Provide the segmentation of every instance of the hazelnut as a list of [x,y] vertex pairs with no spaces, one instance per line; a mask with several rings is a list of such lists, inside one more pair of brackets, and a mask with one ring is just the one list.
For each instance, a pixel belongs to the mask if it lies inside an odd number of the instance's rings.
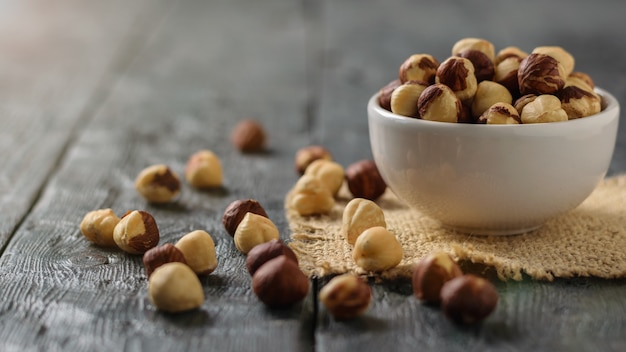
[[403,251],[401,245],[394,234],[383,227],[378,226],[370,228],[364,231],[356,240],[352,255],[354,260],[357,265],[367,271],[378,272],[384,271],[392,268],[396,266],[401,262],[403,255]]
[[456,55],[463,51],[471,49],[472,50],[477,50],[483,52],[493,63],[495,60],[495,49],[494,45],[490,42],[484,39],[480,38],[473,38],[464,38],[458,41],[453,45],[451,53],[452,55]]
[[378,100],[380,106],[384,109],[391,111],[391,96],[393,92],[396,88],[402,84],[402,83],[399,79],[395,79],[380,89]]
[[595,84],[591,77],[587,74],[579,71],[575,71],[570,74],[566,79],[566,86],[573,85],[579,86],[581,88],[585,89],[589,91],[593,91]]
[[399,78],[402,83],[412,80],[426,82],[430,84],[434,82],[435,73],[440,63],[430,54],[413,54],[402,63],[399,69]]
[[535,100],[537,96],[538,95],[532,94],[528,94],[518,98],[513,104],[517,111],[520,116],[524,107],[529,103]]
[[217,266],[218,262],[216,256],[215,244],[210,234],[202,230],[195,230],[185,235],[178,240],[175,246],[185,257],[187,265],[198,275],[207,275],[213,272]]
[[352,274],[344,274],[332,278],[320,291],[318,297],[321,302],[335,319],[340,320],[352,319],[361,315],[368,309],[371,299],[371,289],[364,279]]
[[292,207],[301,215],[304,216],[319,214],[324,214],[330,212],[335,205],[335,201],[331,192],[322,182],[321,180],[311,175],[306,175],[301,176],[294,187],[294,193],[291,202]]
[[339,164],[335,162],[323,159],[318,159],[311,163],[307,168],[304,175],[310,175],[319,179],[324,186],[326,186],[333,196],[337,194],[341,187],[344,181],[345,173],[343,167]]
[[260,122],[251,119],[247,119],[239,122],[234,128],[230,136],[231,143],[240,151],[246,153],[259,152],[264,150],[266,142],[266,133]]
[[107,247],[117,247],[113,237],[113,230],[120,220],[110,208],[107,209],[101,209],[88,212],[82,220],[79,227],[82,234],[85,238],[97,245]]
[[519,92],[518,73],[519,67],[522,60],[518,57],[514,56],[509,57],[505,58],[497,64],[495,68],[494,81],[506,87],[513,96],[519,96]]
[[253,199],[242,199],[240,200],[236,200],[229,204],[225,210],[222,219],[222,223],[227,232],[233,237],[239,224],[246,214],[249,212],[266,217],[268,217],[265,210],[259,202]]
[[165,203],[170,201],[180,193],[180,181],[178,175],[171,170],[168,166],[162,164],[158,164],[147,167],[140,172],[135,181],[135,187],[139,194],[151,203]]
[[481,116],[486,110],[494,104],[500,102],[512,104],[512,96],[508,89],[501,84],[491,81],[481,81],[478,85],[474,99],[471,106],[472,115],[475,119]]
[[566,121],[568,120],[568,116],[561,106],[561,102],[555,95],[544,94],[536,97],[535,99],[524,106],[520,115],[523,124],[532,123],[540,123],[551,122]]
[[253,291],[263,303],[272,308],[278,308],[287,307],[299,302],[307,296],[310,284],[308,279],[295,262],[283,254],[270,260],[263,264],[254,274],[252,280],[252,285]]
[[500,50],[496,55],[495,59],[494,64],[498,64],[504,60],[509,58],[514,57],[518,58],[519,60],[520,61],[527,56],[528,56],[528,53],[515,46],[509,46]]
[[406,82],[394,90],[391,96],[391,111],[396,114],[409,117],[419,117],[418,112],[417,102],[422,92],[429,84],[425,82],[412,80]]
[[352,195],[357,198],[363,198],[371,200],[375,200],[384,194],[387,186],[379,172],[377,166],[373,160],[364,159],[351,164],[346,168],[345,175],[348,187]]
[[499,103],[495,103],[480,116],[477,122],[487,124],[520,124],[521,120],[517,110],[510,104],[501,102]]
[[383,211],[376,203],[370,200],[362,198],[354,198],[348,202],[343,211],[341,232],[348,243],[354,245],[359,235],[368,228],[379,226],[386,227],[386,223]]
[[154,270],[164,264],[172,262],[179,262],[185,264],[187,264],[184,256],[182,252],[172,244],[167,243],[163,245],[152,248],[145,252],[142,259],[146,272],[146,276],[150,277]]
[[564,87],[566,76],[563,67],[556,59],[551,56],[537,53],[532,53],[521,61],[518,71],[518,83],[521,95],[532,94],[553,94]]
[[463,107],[461,102],[450,88],[443,84],[434,84],[425,89],[418,100],[418,107],[420,118],[425,120],[445,122],[459,122],[463,113]]
[[115,242],[120,249],[131,254],[142,254],[157,245],[160,239],[159,231],[155,220],[152,215],[145,211],[135,210],[124,215],[114,229],[113,236]]
[[172,313],[176,313],[195,309],[201,306],[204,300],[204,294],[202,286],[196,274],[185,264],[178,262],[169,262],[155,269],[149,279],[148,286],[148,292],[150,301],[160,310]]
[[483,320],[495,310],[498,300],[498,294],[496,289],[488,280],[471,274],[467,274],[455,278],[445,283],[441,289],[441,307],[446,317],[459,324],[471,324]]
[[472,101],[477,88],[477,79],[476,79],[474,66],[470,60],[462,57],[450,57],[443,62],[437,70],[436,77],[436,83],[444,84],[450,88],[461,101],[467,103]]
[[272,221],[266,217],[254,213],[248,212],[244,217],[237,228],[234,237],[234,242],[237,249],[246,255],[254,246],[279,238],[279,231]]
[[216,154],[209,150],[202,150],[191,155],[186,164],[185,171],[185,177],[188,183],[193,187],[203,189],[221,187],[223,183],[223,173],[220,159]]
[[584,89],[574,85],[564,87],[564,88],[557,93],[557,97],[561,100],[561,107],[567,114],[569,120],[575,119],[592,115],[601,111],[601,100],[599,96],[593,92]]
[[561,47],[557,46],[541,46],[533,49],[532,53],[542,54],[551,56],[555,59],[562,65],[563,69],[563,77],[566,77],[572,73],[575,65],[575,60],[573,56],[568,52]]
[[253,275],[263,264],[272,259],[281,255],[284,255],[298,264],[298,260],[297,257],[291,248],[285,244],[279,239],[274,239],[258,245],[252,248],[248,253],[246,259],[246,266],[250,275]]
[[318,145],[312,145],[310,146],[304,147],[298,150],[295,156],[295,168],[299,175],[305,174],[304,173],[309,164],[318,159],[333,160],[332,156],[328,150],[322,146]]
[[476,77],[477,82],[481,82],[487,80],[493,80],[495,72],[495,67],[493,61],[484,53],[480,51],[476,50],[469,49],[460,52],[456,55],[460,57],[468,59],[473,64],[475,72],[474,73]]
[[436,304],[440,304],[440,292],[444,283],[463,274],[460,268],[450,255],[444,252],[436,252],[428,255],[421,259],[416,265],[412,277],[413,292],[417,298],[428,303]]

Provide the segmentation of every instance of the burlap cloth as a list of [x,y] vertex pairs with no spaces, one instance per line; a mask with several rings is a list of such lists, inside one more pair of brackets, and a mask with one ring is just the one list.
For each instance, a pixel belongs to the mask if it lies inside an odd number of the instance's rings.
[[298,256],[301,268],[307,275],[319,277],[347,272],[375,276],[382,279],[410,278],[413,264],[426,254],[436,250],[446,251],[459,260],[493,267],[501,280],[522,280],[525,274],[534,279],[551,281],[555,278],[581,277],[617,278],[626,277],[626,174],[605,179],[583,203],[571,212],[549,221],[541,228],[530,233],[511,236],[474,236],[456,232],[443,228],[439,223],[408,207],[389,190],[376,202],[384,211],[388,229],[396,235],[403,247],[404,255],[402,262],[396,267],[380,274],[366,273],[354,263],[351,255],[352,247],[340,234],[343,209],[351,197],[345,188],[340,191],[335,207],[328,215],[302,217],[288,205],[292,191],[287,194],[285,202],[286,215],[292,231],[290,245]]

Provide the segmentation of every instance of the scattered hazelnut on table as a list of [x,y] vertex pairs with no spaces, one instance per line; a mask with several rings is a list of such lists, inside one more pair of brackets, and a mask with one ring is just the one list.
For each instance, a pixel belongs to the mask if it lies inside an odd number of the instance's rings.
[[307,168],[304,175],[310,175],[317,178],[326,186],[333,196],[337,194],[343,184],[345,176],[344,168],[340,164],[333,161],[323,159],[319,159],[312,162]]
[[291,248],[279,239],[274,239],[258,245],[252,248],[248,253],[246,257],[246,265],[248,272],[252,275],[264,264],[271,259],[283,255],[292,260],[298,265],[298,261],[297,257]]
[[383,227],[373,227],[364,231],[356,240],[352,254],[354,260],[357,265],[365,270],[375,272],[381,272],[392,268],[398,265],[401,261],[403,257],[403,252],[402,247],[395,235]]
[[333,160],[331,153],[324,147],[319,145],[311,145],[299,149],[296,153],[294,162],[296,171],[298,174],[303,175],[307,167],[315,160],[320,159]]
[[164,264],[172,262],[179,262],[186,264],[185,258],[182,252],[172,244],[167,243],[163,245],[152,248],[145,252],[142,259],[146,272],[146,276],[150,277],[154,270]]
[[200,281],[195,273],[185,264],[178,262],[170,262],[162,265],[155,269],[149,279],[148,286],[148,291],[150,302],[160,310],[172,313],[182,312],[195,309],[201,306],[204,300],[204,292]]
[[223,183],[223,172],[220,159],[216,154],[209,150],[201,150],[190,156],[185,167],[185,178],[192,187],[203,189],[221,187]]
[[517,110],[510,103],[499,102],[494,104],[488,109],[478,118],[477,123],[492,124],[521,124],[521,119]]
[[257,200],[251,199],[242,199],[231,202],[226,208],[222,218],[222,223],[227,232],[233,237],[239,224],[246,214],[249,212],[266,217],[269,217],[261,204]]
[[391,112],[391,96],[393,92],[396,88],[402,84],[402,83],[399,79],[395,79],[390,82],[379,90],[378,101],[381,107]]
[[342,214],[342,220],[341,233],[348,243],[354,245],[359,235],[364,231],[369,228],[378,226],[386,228],[386,223],[383,211],[376,203],[370,200],[362,198],[354,198],[347,203]]
[[319,291],[319,298],[321,302],[326,308],[330,314],[334,316],[336,320],[343,320],[352,319],[362,315],[368,309],[371,299],[371,288],[364,279],[352,274],[343,274],[333,278]]
[[568,115],[562,107],[559,98],[553,95],[547,94],[543,94],[538,96],[533,100],[525,105],[522,109],[520,116],[523,123],[540,123],[564,121],[568,121]]
[[330,190],[317,178],[313,176],[305,174],[299,178],[294,187],[294,193],[291,200],[291,206],[302,216],[325,214],[331,211],[335,204],[334,198]]
[[234,128],[230,136],[231,142],[236,148],[242,152],[247,153],[259,152],[265,149],[266,139],[266,133],[260,122],[252,119],[245,119],[247,120],[240,121]]
[[279,238],[279,231],[273,222],[268,218],[248,211],[238,226],[234,235],[234,242],[237,249],[246,255],[251,249],[257,245]]
[[518,83],[521,95],[532,94],[553,94],[564,87],[566,75],[562,64],[551,56],[537,53],[532,53],[521,61],[518,71]]
[[88,212],[81,221],[79,228],[84,237],[97,245],[105,247],[117,247],[113,237],[113,233],[115,226],[119,223],[120,219],[110,208],[105,209],[101,209]]
[[512,96],[508,89],[501,84],[491,81],[481,81],[478,85],[474,99],[471,105],[472,116],[476,119],[494,104],[499,102],[512,104]]
[[444,84],[433,84],[425,89],[420,96],[418,100],[418,107],[420,118],[424,120],[447,122],[457,122],[460,120],[463,113],[463,107],[461,102],[451,89]]
[[401,83],[413,80],[416,81],[422,81],[429,84],[434,82],[435,74],[440,63],[431,54],[413,54],[404,61],[399,68],[398,76]]
[[256,270],[252,278],[252,285],[253,291],[263,303],[272,308],[278,308],[287,307],[299,302],[306,297],[310,286],[309,280],[293,260],[283,254],[268,261]]
[[470,103],[475,94],[477,87],[477,79],[476,79],[474,66],[470,60],[462,57],[451,57],[442,62],[437,70],[436,77],[436,83],[443,84],[450,88],[461,101],[465,103]]
[[210,234],[202,230],[196,230],[182,236],[176,243],[175,246],[184,256],[187,265],[198,275],[207,275],[213,272],[216,268],[218,264],[214,242]]
[[393,91],[391,97],[390,108],[393,113],[409,117],[419,118],[417,102],[422,92],[428,87],[429,83],[422,81],[411,80],[404,83]]
[[147,167],[141,171],[135,180],[135,187],[139,194],[151,203],[165,203],[170,201],[180,193],[180,180],[177,174],[170,169],[167,165],[158,164]]
[[157,245],[160,239],[159,231],[155,220],[152,215],[147,212],[138,210],[134,210],[124,215],[114,229],[113,236],[115,242],[120,249],[131,254],[142,254]]
[[375,200],[384,194],[387,186],[380,173],[374,161],[368,159],[364,159],[350,164],[345,171],[345,176],[349,190],[354,198],[363,198],[371,200]]
[[463,274],[460,268],[450,255],[444,252],[436,252],[427,255],[423,258],[419,260],[414,269],[412,277],[412,284],[414,295],[419,299],[432,304],[439,304],[441,299],[440,294],[442,286],[448,281]]
[[575,85],[565,87],[555,94],[561,101],[561,107],[567,114],[569,120],[575,119],[592,115],[601,111],[601,98],[596,93],[591,90],[587,90]]
[[456,323],[461,324],[470,324],[481,321],[491,314],[496,308],[498,300],[498,293],[494,286],[486,279],[470,274],[466,274],[447,281],[441,288],[441,305],[444,315]]

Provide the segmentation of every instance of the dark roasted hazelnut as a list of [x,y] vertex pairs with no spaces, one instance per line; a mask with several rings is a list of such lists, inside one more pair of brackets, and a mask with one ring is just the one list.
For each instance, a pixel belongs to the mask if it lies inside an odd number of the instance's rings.
[[428,83],[421,81],[408,81],[395,89],[391,97],[391,112],[404,116],[417,118],[419,117],[418,112],[417,102],[421,94],[428,85]]
[[254,246],[248,253],[246,257],[246,265],[248,272],[253,276],[256,270],[269,260],[281,255],[285,255],[288,258],[298,263],[297,257],[291,248],[285,244],[279,239],[273,239],[273,240]]
[[263,216],[267,218],[268,216],[261,204],[257,201],[253,199],[242,199],[240,200],[236,200],[229,204],[225,210],[222,219],[222,223],[227,232],[233,237],[239,224],[248,212]]
[[441,289],[441,307],[445,316],[458,324],[470,324],[478,322],[484,319],[494,311],[498,302],[498,294],[496,289],[488,280],[471,274],[460,276],[446,282]]
[[518,71],[518,83],[521,95],[530,94],[553,94],[564,87],[566,75],[564,73],[563,65],[553,57],[545,54],[533,53],[528,56],[521,61]]
[[146,272],[146,276],[149,277],[155,269],[164,264],[172,262],[180,262],[186,264],[185,258],[182,252],[177,248],[173,245],[168,243],[163,245],[152,248],[144,253],[142,259]]
[[430,83],[434,83],[435,73],[440,63],[430,54],[414,54],[405,60],[401,65],[399,69],[399,78],[402,83],[412,80]]
[[471,102],[477,89],[477,82],[474,67],[471,61],[465,58],[459,57],[450,57],[441,63],[436,73],[436,83],[444,84],[451,89],[462,102]]
[[419,299],[432,304],[440,304],[440,292],[444,283],[463,274],[460,268],[450,255],[444,252],[436,252],[428,255],[423,258],[416,264],[412,277],[412,283],[414,295]]
[[299,302],[308,294],[310,284],[308,279],[295,262],[286,256],[282,255],[269,260],[257,269],[252,279],[252,287],[254,292],[261,301],[271,308],[278,308],[287,307]]
[[348,187],[353,196],[357,198],[363,198],[371,200],[374,200],[378,198],[385,192],[387,185],[380,174],[374,160],[361,160],[351,164],[346,168],[345,175]]
[[521,124],[521,119],[517,111],[511,104],[499,102],[494,104],[482,114],[479,118],[477,122],[485,124]]
[[240,151],[246,153],[258,152],[264,150],[266,142],[266,133],[260,122],[252,119],[247,119],[239,122],[233,129],[230,136],[231,143]]
[[421,119],[433,121],[448,122],[458,122],[462,113],[463,107],[459,99],[449,87],[443,84],[433,84],[425,89],[418,100],[418,110]]
[[320,159],[333,160],[332,156],[328,150],[322,146],[318,145],[311,145],[299,149],[296,153],[294,162],[296,171],[298,174],[303,175],[307,167],[314,161]]
[[396,88],[402,84],[399,79],[395,79],[380,89],[378,99],[379,104],[382,108],[386,110],[391,111],[391,96],[393,92]]
[[495,72],[495,68],[494,64],[488,56],[481,51],[469,49],[470,50],[464,50],[457,54],[457,56],[465,58],[471,61],[474,67],[475,72],[474,73],[476,77],[477,82],[481,82],[487,80],[493,80]]

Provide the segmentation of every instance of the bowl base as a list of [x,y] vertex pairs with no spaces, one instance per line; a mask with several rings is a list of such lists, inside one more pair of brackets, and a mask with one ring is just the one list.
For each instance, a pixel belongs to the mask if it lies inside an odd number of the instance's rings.
[[458,232],[470,235],[491,236],[507,236],[518,235],[528,233],[536,230],[543,226],[543,224],[534,225],[521,227],[505,228],[480,228],[457,226],[452,225],[442,224],[445,228]]

